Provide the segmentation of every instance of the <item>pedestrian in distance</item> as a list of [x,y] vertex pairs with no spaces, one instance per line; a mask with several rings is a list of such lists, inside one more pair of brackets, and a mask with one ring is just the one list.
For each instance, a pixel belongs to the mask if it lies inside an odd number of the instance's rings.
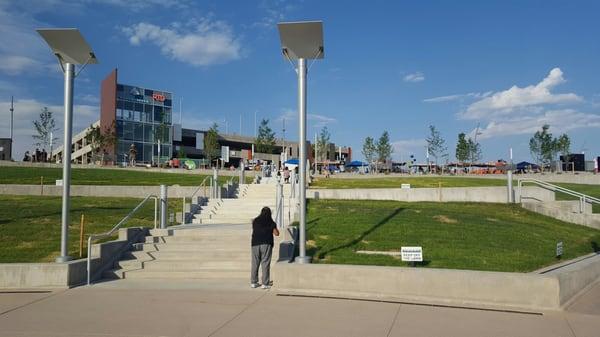
[[129,151],[130,165],[130,166],[135,167],[136,163],[137,151],[135,144],[131,144]]
[[252,230],[251,249],[251,287],[254,288],[261,286],[258,281],[259,264],[262,271],[262,289],[269,289],[272,284],[270,277],[270,266],[274,241],[273,236],[279,236],[279,232],[275,223],[272,219],[270,207],[263,207],[259,216],[254,219],[252,223],[253,231]]
[[284,169],[284,181],[285,183],[289,183],[290,173],[290,172],[287,166]]

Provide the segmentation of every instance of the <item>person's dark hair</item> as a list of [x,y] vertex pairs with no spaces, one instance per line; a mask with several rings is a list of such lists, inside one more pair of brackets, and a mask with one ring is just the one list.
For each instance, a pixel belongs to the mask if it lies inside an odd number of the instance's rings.
[[272,222],[271,208],[264,206],[261,210],[261,212],[258,217],[255,218],[253,222],[257,222],[257,221],[264,224],[264,223],[268,223]]

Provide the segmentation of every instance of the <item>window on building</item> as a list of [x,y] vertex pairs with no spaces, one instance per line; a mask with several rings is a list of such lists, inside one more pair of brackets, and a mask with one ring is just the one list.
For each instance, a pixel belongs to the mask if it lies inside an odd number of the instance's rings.
[[154,106],[154,121],[155,123],[159,123],[163,122],[163,115],[162,117],[163,111],[163,107],[158,106]]
[[144,141],[147,142],[154,142],[154,136],[153,125],[151,124],[145,124],[144,127]]
[[139,123],[134,123],[134,140],[137,141],[143,141],[144,139],[144,129],[143,124]]

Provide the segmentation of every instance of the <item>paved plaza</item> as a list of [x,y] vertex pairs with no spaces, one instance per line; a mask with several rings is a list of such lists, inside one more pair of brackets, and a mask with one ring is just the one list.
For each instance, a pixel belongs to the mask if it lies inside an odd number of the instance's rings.
[[439,307],[410,304],[322,298],[282,296],[277,290],[250,289],[246,283],[219,280],[205,281],[117,280],[86,287],[45,292],[0,292],[0,336],[249,336],[509,336],[600,337],[600,285],[596,285],[570,306],[567,311],[534,314]]

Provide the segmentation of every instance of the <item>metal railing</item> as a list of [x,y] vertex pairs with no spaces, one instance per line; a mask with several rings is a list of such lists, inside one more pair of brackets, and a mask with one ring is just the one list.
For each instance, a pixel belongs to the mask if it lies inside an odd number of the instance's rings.
[[[212,182],[213,177],[211,176],[206,176],[198,187],[193,193],[190,197],[190,200],[193,204],[193,199],[198,193],[202,188],[204,193],[205,198],[207,194],[206,191],[207,185],[206,187],[206,182],[209,178]],[[186,196],[182,196],[182,225],[186,225]],[[191,203],[190,205],[190,212],[191,210]]]
[[154,228],[156,229],[157,224],[158,210],[158,199],[160,198],[155,195],[148,195],[131,211],[109,231],[105,233],[99,234],[92,234],[88,237],[87,256],[87,284],[90,285],[91,283],[91,276],[92,272],[91,263],[91,249],[93,241],[109,237],[113,235],[118,229],[130,219],[132,215],[136,212],[150,199],[154,199],[155,203],[154,216]]
[[523,183],[530,183],[535,184],[541,187],[554,192],[558,192],[566,194],[575,197],[579,199],[579,209],[580,213],[584,213],[586,203],[594,204],[600,204],[600,199],[572,190],[556,185],[543,181],[531,178],[519,178],[518,181],[519,203],[522,201],[522,189]]
[[283,186],[280,182],[276,186],[276,200],[275,221],[279,228],[283,228],[284,226],[284,199]]

